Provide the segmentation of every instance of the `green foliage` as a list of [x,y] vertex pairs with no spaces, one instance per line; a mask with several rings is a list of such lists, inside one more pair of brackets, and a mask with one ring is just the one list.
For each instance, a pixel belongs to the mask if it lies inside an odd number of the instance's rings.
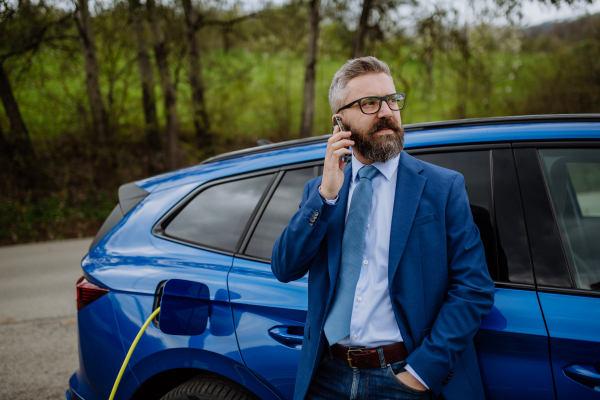
[[[4,167],[0,177],[8,184],[0,197],[0,244],[23,242],[94,234],[116,203],[117,186],[165,170],[164,156],[152,157],[146,144],[140,80],[136,62],[136,51],[126,3],[97,2],[93,20],[101,72],[100,87],[109,117],[110,143],[108,148],[93,148],[82,55],[76,28],[72,25],[61,26],[60,38],[36,49],[35,56],[11,57],[4,62],[46,180],[38,190],[22,191],[9,165]],[[430,13],[414,13],[415,31],[394,24],[392,9],[377,25],[379,31],[367,38],[367,52],[389,63],[397,90],[408,94],[402,117],[404,124],[452,119],[525,114],[600,112],[600,37],[597,17],[586,19],[585,29],[575,29],[578,25],[551,33],[524,31],[516,25],[498,25],[490,21],[487,9],[477,24],[466,25],[454,11],[438,9]],[[295,0],[281,6],[267,8],[256,15],[232,24],[222,23],[244,15],[237,6],[226,10],[218,4],[202,4],[202,22],[199,33],[205,99],[216,153],[254,146],[259,138],[274,141],[294,139],[299,136],[308,28],[306,3]],[[349,57],[353,45],[355,21],[347,2],[333,1],[324,6],[317,67],[314,136],[331,133],[331,111],[327,100],[332,76]],[[181,12],[176,4],[159,6],[168,40],[170,69],[177,88],[177,107],[180,123],[180,165],[195,164],[211,154],[195,145],[185,32]],[[21,19],[0,26],[2,52],[20,43],[7,39],[24,27]],[[166,124],[158,73],[155,66],[155,91],[160,128]],[[36,18],[44,21],[64,15],[51,8],[37,10]],[[8,120],[0,107],[0,127],[7,132]]]

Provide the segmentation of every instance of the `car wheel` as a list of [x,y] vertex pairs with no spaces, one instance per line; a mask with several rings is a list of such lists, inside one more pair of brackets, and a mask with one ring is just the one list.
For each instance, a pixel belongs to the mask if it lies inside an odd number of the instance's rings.
[[258,400],[249,390],[234,382],[220,377],[210,376],[199,376],[188,381],[178,386],[163,396],[160,400]]

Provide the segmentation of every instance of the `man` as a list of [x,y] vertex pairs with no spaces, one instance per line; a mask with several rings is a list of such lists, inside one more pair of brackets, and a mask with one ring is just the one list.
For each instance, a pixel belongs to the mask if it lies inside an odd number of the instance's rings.
[[[323,176],[306,183],[300,208],[275,244],[272,257],[272,271],[282,283],[298,279],[309,271],[307,320],[295,390],[294,399],[423,399],[442,398],[450,400],[484,399],[484,395],[473,339],[483,318],[493,306],[494,287],[486,267],[484,251],[477,228],[473,221],[462,175],[418,160],[402,151],[404,133],[399,110],[404,106],[404,96],[397,93],[387,65],[372,56],[348,61],[335,75],[330,88],[329,98],[333,113],[339,115],[348,131],[341,131],[336,127],[327,145]],[[344,164],[340,156],[353,152],[351,164]]]

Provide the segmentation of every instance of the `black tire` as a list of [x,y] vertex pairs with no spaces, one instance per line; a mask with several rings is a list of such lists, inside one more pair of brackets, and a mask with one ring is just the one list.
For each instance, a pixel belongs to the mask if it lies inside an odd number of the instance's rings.
[[237,383],[218,376],[210,375],[201,375],[190,380],[180,385],[169,392],[160,399],[162,400],[258,400],[249,390]]

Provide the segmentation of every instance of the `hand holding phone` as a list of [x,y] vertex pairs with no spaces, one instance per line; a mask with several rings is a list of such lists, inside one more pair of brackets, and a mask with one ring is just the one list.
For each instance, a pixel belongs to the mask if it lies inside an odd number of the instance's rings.
[[322,197],[329,200],[334,199],[343,185],[345,178],[344,170],[351,158],[345,158],[343,162],[343,156],[350,152],[349,147],[354,145],[354,141],[350,140],[351,132],[345,131],[340,120],[334,114],[332,121],[334,124],[332,135],[328,140],[326,155],[324,161],[323,173],[321,185],[319,190]]
[[[334,118],[340,130],[341,131],[345,131],[345,129],[342,123],[341,118],[337,115],[335,115]],[[352,154],[344,154],[341,156],[342,162],[347,163],[351,162],[352,156]],[[347,147],[348,149],[350,148],[348,147]]]

